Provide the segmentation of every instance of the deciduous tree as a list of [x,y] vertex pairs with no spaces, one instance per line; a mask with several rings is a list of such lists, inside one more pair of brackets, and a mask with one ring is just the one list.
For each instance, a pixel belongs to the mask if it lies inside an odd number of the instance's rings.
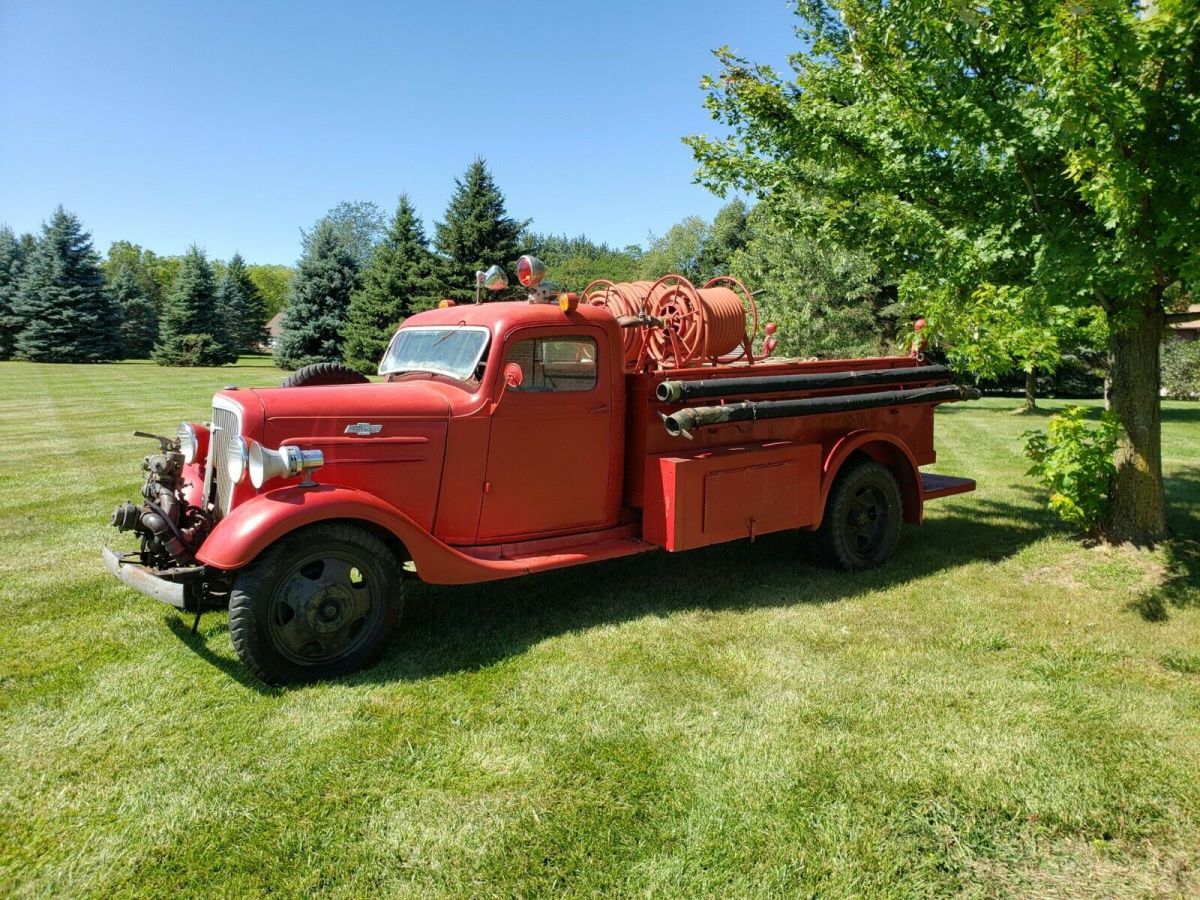
[[732,130],[726,139],[690,138],[705,184],[764,195],[804,196],[802,230],[844,246],[861,247],[898,278],[903,299],[925,308],[933,335],[992,293],[1019,294],[1021,307],[1095,305],[1108,325],[1111,375],[1108,399],[1121,427],[1108,535],[1148,543],[1167,533],[1161,465],[1158,356],[1169,290],[1194,286],[1200,267],[1195,235],[1200,234],[1200,166],[1200,6],[1190,0],[1133,3],[1128,0],[999,0],[986,4],[947,4],[938,0],[799,0],[800,38],[791,79],[722,50],[720,74],[705,81],[711,113]]

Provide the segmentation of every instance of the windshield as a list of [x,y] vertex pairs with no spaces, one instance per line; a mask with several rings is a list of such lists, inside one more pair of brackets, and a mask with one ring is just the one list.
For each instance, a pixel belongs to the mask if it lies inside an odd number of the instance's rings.
[[382,375],[410,372],[430,372],[445,375],[458,380],[467,380],[473,377],[488,342],[489,329],[478,326],[416,326],[399,330],[393,338],[378,371]]

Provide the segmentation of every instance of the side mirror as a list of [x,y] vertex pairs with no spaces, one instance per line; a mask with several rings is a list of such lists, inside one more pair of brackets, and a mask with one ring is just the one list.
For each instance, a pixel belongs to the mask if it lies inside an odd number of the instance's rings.
[[507,388],[518,388],[522,385],[524,378],[524,373],[522,368],[519,363],[511,362],[504,367],[504,383]]
[[494,413],[508,388],[516,389],[520,387],[524,379],[524,373],[522,368],[519,363],[511,362],[506,364],[503,370],[503,381],[500,388],[500,391],[495,400],[490,407],[490,412]]

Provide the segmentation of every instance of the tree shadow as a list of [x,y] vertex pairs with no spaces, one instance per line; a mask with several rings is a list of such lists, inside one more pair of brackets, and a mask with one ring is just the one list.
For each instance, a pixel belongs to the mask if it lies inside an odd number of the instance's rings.
[[1169,609],[1200,606],[1200,466],[1189,466],[1172,472],[1165,480],[1169,521],[1172,537],[1164,545],[1166,574],[1162,582],[1142,594],[1129,605],[1147,621],[1162,622],[1169,620]]

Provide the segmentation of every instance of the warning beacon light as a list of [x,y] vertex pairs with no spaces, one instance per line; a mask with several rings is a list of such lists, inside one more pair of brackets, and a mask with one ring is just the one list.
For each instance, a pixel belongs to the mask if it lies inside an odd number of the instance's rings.
[[546,271],[544,263],[532,255],[522,255],[517,262],[517,277],[520,284],[525,287],[529,288],[537,286],[545,277]]

